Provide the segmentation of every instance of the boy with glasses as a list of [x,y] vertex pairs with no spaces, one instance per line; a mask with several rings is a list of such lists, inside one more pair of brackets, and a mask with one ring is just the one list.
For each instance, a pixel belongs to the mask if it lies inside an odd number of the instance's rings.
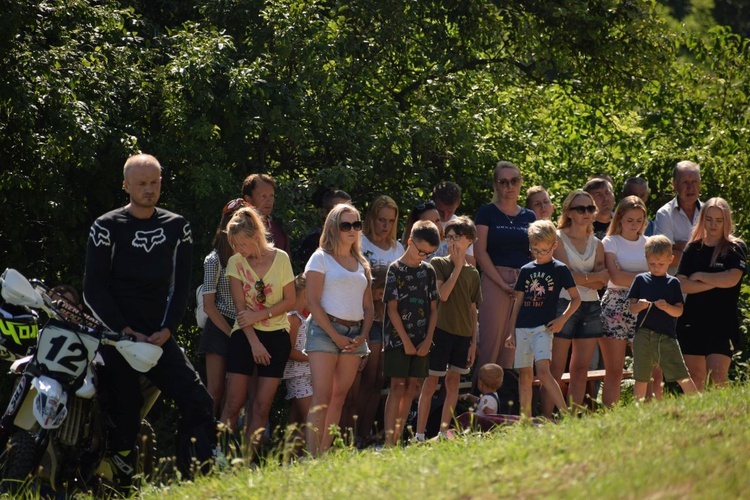
[[469,217],[461,216],[450,220],[445,227],[445,239],[448,245],[448,257],[434,257],[430,263],[435,270],[438,288],[440,293],[440,302],[437,312],[437,323],[433,340],[434,346],[429,358],[429,375],[423,384],[419,402],[417,429],[415,440],[420,442],[425,440],[425,431],[432,401],[439,377],[445,377],[444,381],[446,393],[441,416],[441,434],[447,429],[453,414],[458,396],[461,374],[468,374],[476,356],[477,324],[477,308],[482,299],[480,276],[476,268],[467,262],[467,250],[476,238],[476,227]]
[[[543,388],[547,391],[557,408],[564,412],[568,410],[560,387],[550,371],[550,365],[553,335],[561,330],[565,323],[580,305],[581,299],[571,272],[565,264],[553,258],[553,252],[557,245],[557,235],[555,225],[549,221],[542,220],[531,223],[528,229],[531,253],[535,260],[521,267],[515,289],[517,296],[511,318],[511,324],[515,324],[515,332],[510,334],[506,341],[506,347],[515,348],[514,368],[519,372],[519,397],[522,416],[531,417],[532,397],[532,386],[535,367]],[[561,316],[557,316],[557,304],[561,289],[566,289],[570,296],[570,303]]]
[[387,312],[384,327],[384,375],[391,378],[389,395],[386,402],[384,419],[386,443],[396,444],[401,434],[418,385],[428,374],[428,356],[437,321],[437,300],[439,296],[434,268],[424,260],[435,252],[440,242],[438,227],[430,221],[416,221],[412,228],[405,253],[397,260],[391,263],[387,271],[384,298]]

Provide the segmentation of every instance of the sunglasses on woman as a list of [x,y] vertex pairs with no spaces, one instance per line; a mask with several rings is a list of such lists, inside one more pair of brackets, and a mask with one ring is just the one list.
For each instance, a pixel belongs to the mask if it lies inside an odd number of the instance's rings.
[[234,212],[240,208],[248,205],[241,197],[236,199],[232,200],[227,203],[222,210],[222,215],[226,215]]
[[363,224],[361,220],[358,220],[354,222],[339,222],[339,228],[341,232],[348,232],[353,229],[356,231],[361,231],[363,227]]
[[514,186],[518,186],[522,181],[522,178],[517,176],[510,179],[501,178],[501,179],[496,180],[496,183],[502,187],[507,189],[511,186],[516,187]]
[[586,212],[590,214],[592,214],[596,212],[596,206],[592,205],[586,205],[588,206],[581,205],[580,206],[570,207],[569,208],[570,211],[574,211],[582,215]]
[[423,212],[429,209],[432,209],[436,208],[435,202],[431,200],[429,201],[418,204],[415,208],[415,211],[419,212]]
[[260,279],[255,282],[254,287],[257,293],[256,295],[256,299],[259,304],[265,304],[266,300],[265,289],[265,285],[264,280]]

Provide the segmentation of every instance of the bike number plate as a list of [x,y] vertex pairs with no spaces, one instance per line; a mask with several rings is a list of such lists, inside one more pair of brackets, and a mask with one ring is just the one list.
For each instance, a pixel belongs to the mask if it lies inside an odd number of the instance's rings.
[[77,333],[58,324],[50,322],[39,334],[36,357],[38,363],[44,366],[51,372],[61,373],[77,377],[85,371],[88,364],[93,360],[99,343],[98,339],[83,333]]

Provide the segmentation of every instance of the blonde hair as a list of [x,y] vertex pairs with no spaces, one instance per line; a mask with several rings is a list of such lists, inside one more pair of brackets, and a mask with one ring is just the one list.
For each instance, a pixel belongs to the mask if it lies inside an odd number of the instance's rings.
[[726,255],[730,247],[737,243],[740,239],[733,235],[734,229],[734,225],[731,213],[731,208],[727,201],[719,197],[714,197],[705,202],[702,206],[697,224],[694,228],[690,239],[688,243],[699,242],[703,245],[703,240],[705,236],[705,219],[709,208],[716,208],[721,210],[723,218],[722,239],[716,246],[712,255],[711,262],[711,266],[715,266],[718,257]]
[[555,226],[551,221],[543,220],[536,220],[530,224],[527,230],[530,244],[541,243],[547,243],[554,244],[557,239],[557,234]]
[[504,375],[504,371],[502,367],[494,363],[488,363],[480,367],[478,377],[487,388],[491,389],[493,392],[502,386]]
[[607,232],[607,236],[616,235],[620,235],[622,231],[621,223],[624,216],[627,211],[633,209],[638,209],[642,211],[644,216],[642,227],[638,231],[638,235],[643,235],[648,223],[647,218],[647,210],[641,198],[633,195],[624,198],[616,206],[614,214]]
[[[596,206],[593,198],[591,194],[581,189],[578,189],[568,194],[564,200],[557,227],[559,229],[563,229],[572,225],[572,220],[569,216],[570,206],[575,198],[579,196],[584,196],[589,200],[591,205]],[[587,234],[593,234],[593,217],[592,221],[587,228]]]
[[382,209],[387,208],[395,210],[395,220],[389,238],[389,243],[392,248],[396,248],[397,238],[397,231],[399,212],[398,206],[392,198],[386,195],[380,195],[374,199],[368,212],[363,222],[363,234],[372,241],[374,233],[374,224]]
[[504,169],[514,169],[519,172],[519,177],[521,174],[519,167],[512,163],[507,161],[499,161],[493,171],[493,195],[492,202],[496,203],[500,201],[500,194],[497,187],[497,176],[500,171]]
[[298,294],[306,288],[306,275],[303,273],[301,273],[296,276],[295,277],[294,282],[295,290]]
[[[352,213],[356,215],[359,220],[360,212],[353,206],[349,203],[340,203],[333,207],[327,216],[324,224],[319,244],[320,248],[330,255],[339,256],[339,252],[338,244],[340,240],[339,235],[339,225],[342,215],[348,213]],[[365,269],[369,277],[369,264],[362,254],[360,247],[360,239],[356,238],[349,251]]]
[[654,256],[669,256],[673,255],[672,241],[664,235],[654,235],[647,238],[644,249],[646,258]]
[[235,238],[241,234],[249,238],[256,240],[261,254],[273,249],[273,244],[268,242],[267,234],[267,230],[260,217],[256,209],[251,207],[243,207],[236,211],[228,223],[226,229],[227,233],[227,237],[231,246],[235,248]]

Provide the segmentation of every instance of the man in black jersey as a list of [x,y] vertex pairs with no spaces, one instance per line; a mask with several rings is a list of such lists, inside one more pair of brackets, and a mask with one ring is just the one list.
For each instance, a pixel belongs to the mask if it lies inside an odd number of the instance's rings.
[[[140,154],[129,158],[125,163],[123,188],[129,195],[130,203],[103,215],[92,224],[88,240],[84,284],[84,300],[97,317],[111,330],[128,333],[138,341],[161,346],[164,351],[156,366],[145,374],[165,395],[175,400],[181,416],[178,432],[178,465],[187,473],[191,451],[201,464],[210,460],[216,438],[212,410],[212,400],[193,367],[176,342],[173,336],[184,313],[189,296],[192,237],[190,225],[184,218],[156,206],[160,195],[162,167],[154,156]],[[109,396],[109,416],[115,428],[109,435],[108,446],[117,481],[122,486],[128,488],[136,458],[133,450],[140,425],[139,413],[143,402],[138,375],[113,346],[101,348],[106,365],[100,372],[100,384]]]

